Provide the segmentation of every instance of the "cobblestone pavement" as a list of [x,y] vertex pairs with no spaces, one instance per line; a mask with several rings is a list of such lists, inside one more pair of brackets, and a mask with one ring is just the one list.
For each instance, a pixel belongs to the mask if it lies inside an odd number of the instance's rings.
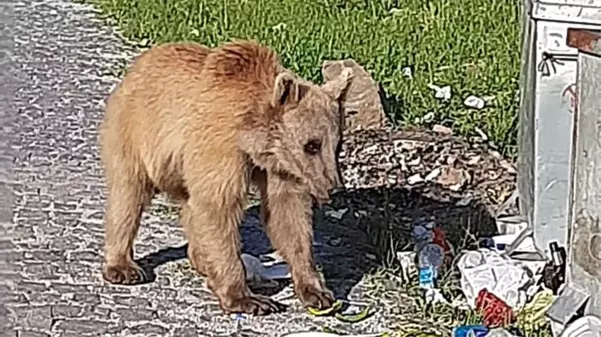
[[[112,28],[97,19],[97,13],[90,7],[63,1],[46,0],[17,2],[12,9],[3,3],[0,29],[7,30],[12,10],[16,20],[13,32],[15,49],[14,60],[18,67],[11,72],[20,84],[12,102],[17,112],[17,128],[12,131],[5,126],[2,133],[13,138],[13,148],[17,153],[12,172],[3,169],[0,184],[1,204],[12,208],[12,218],[0,218],[3,231],[0,241],[0,335],[25,337],[42,336],[224,336],[228,335],[279,336],[287,332],[313,329],[333,321],[309,317],[300,308],[296,298],[287,302],[293,305],[286,313],[260,318],[249,317],[236,329],[233,319],[221,313],[214,298],[207,290],[202,279],[190,271],[181,246],[186,242],[175,219],[160,200],[155,202],[151,211],[146,216],[137,240],[136,255],[155,267],[156,280],[146,285],[121,287],[103,284],[100,275],[104,189],[97,153],[96,129],[102,114],[103,101],[115,80],[114,69],[134,54],[123,46]],[[332,260],[338,265],[356,266],[343,273],[330,273],[329,281],[341,296],[345,296],[366,264],[365,253],[355,255],[356,237],[352,245],[343,240],[352,234],[346,229],[341,243],[327,245],[333,239],[321,230],[316,235],[318,259],[325,266]],[[256,213],[251,213],[243,227],[245,249],[253,254],[267,251],[263,234],[256,225]],[[381,318],[375,317],[353,329],[365,332],[379,330]],[[5,33],[0,44],[0,64],[5,65],[11,41]],[[285,297],[291,292],[288,287],[275,296]],[[2,112],[9,111],[3,99]]]

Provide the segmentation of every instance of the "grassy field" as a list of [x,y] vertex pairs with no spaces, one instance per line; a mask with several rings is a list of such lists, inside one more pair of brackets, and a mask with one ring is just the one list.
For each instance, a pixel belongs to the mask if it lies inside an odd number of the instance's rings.
[[[421,123],[420,118],[430,112],[435,112],[434,122],[444,123],[464,135],[474,134],[474,127],[480,127],[506,154],[512,154],[516,138],[518,73],[519,69],[519,0],[404,0],[282,0],[84,0],[96,5],[117,22],[126,38],[150,44],[169,41],[195,41],[212,46],[234,38],[252,38],[271,46],[281,54],[286,65],[309,79],[321,81],[320,66],[325,59],[353,58],[365,67],[382,85],[395,104],[388,112],[392,120],[402,125]],[[462,103],[469,94],[491,98],[490,106],[482,110],[469,110]],[[434,91],[427,86],[431,83],[438,86],[451,85],[452,97],[447,103],[434,98]],[[406,66],[412,69],[412,78],[404,74]]]

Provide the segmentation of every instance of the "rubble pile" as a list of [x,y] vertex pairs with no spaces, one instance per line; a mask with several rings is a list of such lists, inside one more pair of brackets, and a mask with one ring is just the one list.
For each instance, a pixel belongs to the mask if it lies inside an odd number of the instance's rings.
[[508,199],[515,189],[516,168],[477,136],[467,141],[446,132],[438,132],[417,128],[397,130],[388,128],[356,131],[345,137],[340,155],[340,162],[343,178],[347,189],[363,189],[404,187],[418,190],[425,196],[441,201],[449,202],[455,201],[464,206],[474,200],[478,200],[494,209]]

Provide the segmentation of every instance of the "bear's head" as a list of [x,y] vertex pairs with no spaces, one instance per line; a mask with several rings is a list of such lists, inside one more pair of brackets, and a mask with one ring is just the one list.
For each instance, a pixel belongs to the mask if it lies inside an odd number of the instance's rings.
[[352,78],[352,71],[346,68],[339,77],[320,86],[305,80],[288,71],[281,72],[275,79],[274,88],[267,114],[267,121],[262,127],[250,128],[242,141],[246,142],[246,147],[255,148],[249,154],[256,165],[274,174],[278,174],[305,187],[319,204],[329,201],[331,190],[343,187],[338,162],[338,152],[342,134],[343,120],[342,110],[340,106],[346,89]]

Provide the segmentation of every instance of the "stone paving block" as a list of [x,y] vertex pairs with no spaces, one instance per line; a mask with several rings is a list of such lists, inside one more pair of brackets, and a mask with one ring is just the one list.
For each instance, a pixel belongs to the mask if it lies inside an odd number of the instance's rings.
[[[0,2],[0,30],[11,24],[13,40],[0,33],[0,66],[7,66],[1,59],[11,52],[19,62],[11,65],[11,88],[0,85],[0,122],[10,107],[14,121],[7,140],[0,139],[0,144],[10,144],[11,152],[6,155],[0,148],[0,158],[10,158],[9,163],[0,162],[0,175],[10,171],[10,176],[0,176],[0,284],[0,317],[7,318],[8,322],[0,321],[1,335],[27,337],[50,336],[70,337],[105,336],[224,336],[234,331],[234,321],[220,311],[216,298],[208,291],[205,280],[185,265],[185,237],[174,216],[161,216],[157,200],[145,214],[135,248],[136,258],[150,260],[149,256],[160,256],[168,261],[154,268],[157,279],[148,285],[125,287],[110,286],[101,280],[105,189],[98,153],[97,136],[105,99],[117,80],[114,70],[131,61],[137,50],[120,42],[116,29],[101,21],[94,7],[63,0],[25,0],[13,3],[9,16],[4,3]],[[245,321],[246,335],[279,335],[285,332],[318,328],[323,322],[304,314],[297,300],[292,300],[290,312]],[[253,254],[264,253],[271,248],[259,227],[256,210],[248,215],[241,229],[244,250]],[[335,253],[325,245],[316,246],[317,261],[323,262]],[[337,254],[359,263],[364,260],[354,252],[336,248]],[[372,322],[361,326],[365,332],[377,331],[380,327]],[[316,241],[324,242],[325,235],[317,229]],[[9,107],[5,108],[3,97],[10,97]]]

